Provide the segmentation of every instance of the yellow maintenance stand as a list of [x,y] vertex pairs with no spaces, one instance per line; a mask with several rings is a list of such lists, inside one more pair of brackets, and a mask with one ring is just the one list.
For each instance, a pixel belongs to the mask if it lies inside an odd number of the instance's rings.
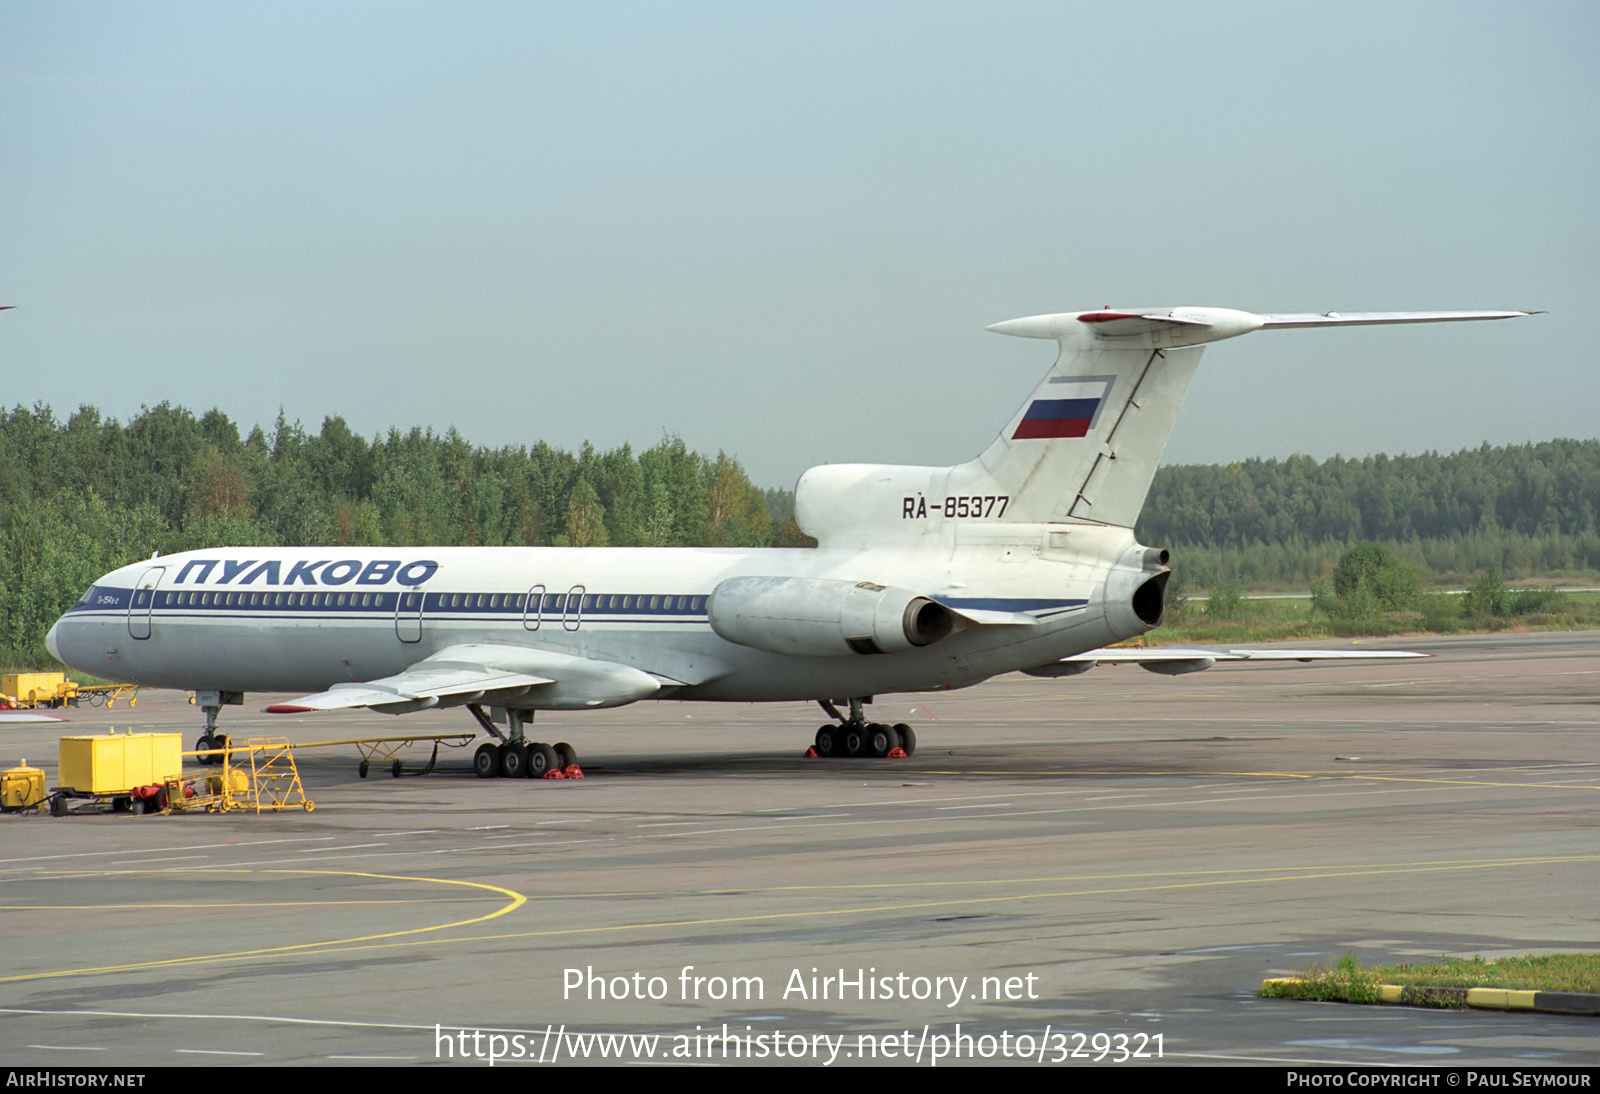
[[[297,808],[310,812],[316,807],[305,795],[290,743],[281,738],[251,738],[241,743],[232,741],[222,752],[221,770],[207,773],[194,783],[184,783],[181,779],[168,781],[164,789],[164,813],[203,809],[209,812],[252,811],[256,813]],[[215,750],[207,750],[207,756],[216,756]],[[184,755],[197,756],[201,753],[191,752]]]
[[[61,738],[57,787],[48,797],[49,811],[56,816],[67,815],[74,801],[92,801],[94,811],[161,812],[252,810],[257,813],[291,808],[314,809],[314,803],[306,798],[289,743],[281,739],[253,739],[229,745],[222,755],[221,771],[186,780],[182,771],[182,757],[200,754],[182,751],[181,734],[111,734],[102,736]],[[6,772],[7,787],[14,772]]]

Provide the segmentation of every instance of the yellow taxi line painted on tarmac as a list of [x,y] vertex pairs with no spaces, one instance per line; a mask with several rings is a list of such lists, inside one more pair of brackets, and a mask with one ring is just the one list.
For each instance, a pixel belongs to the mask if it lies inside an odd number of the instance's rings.
[[[901,903],[577,927],[399,941],[405,937],[484,922],[504,915],[527,903],[527,896],[482,883],[331,871],[265,871],[272,873],[302,873],[458,885],[491,890],[513,898],[507,905],[488,915],[437,926],[404,930],[347,939],[296,944],[247,951],[167,959],[121,965],[25,974],[0,979],[0,983],[120,972],[165,967],[250,960],[271,956],[335,953],[521,939],[667,930],[717,925],[770,923],[842,916],[926,911],[932,909],[1009,904],[1028,901],[1142,893],[1175,892],[1194,889],[1455,871],[1488,870],[1600,860],[1600,855],[1385,865],[1318,869],[1312,868],[1299,872],[1261,872],[1267,876],[1212,878],[1168,883],[1083,888],[1046,892],[963,897]],[[797,887],[780,887],[753,893],[791,891]],[[996,881],[991,884],[1018,884],[1014,881]]]
[[217,961],[240,960],[268,956],[327,951],[328,947],[345,947],[466,926],[491,920],[511,912],[526,902],[526,896],[509,889],[484,883],[450,879],[426,878],[331,870],[233,870],[219,868],[206,871],[184,871],[189,874],[208,873],[283,874],[362,878],[372,880],[410,882],[421,884],[457,886],[500,894],[509,900],[502,907],[485,915],[446,923],[342,939],[306,942],[223,954],[195,955],[107,966],[0,977],[0,983],[85,975],[113,973],[155,968],[166,968]]
[[[481,903],[491,897],[459,897],[453,898],[351,900],[227,902],[141,903],[109,904],[0,904],[0,911],[106,911],[179,910],[266,909],[417,904]],[[95,873],[96,877],[106,877],[105,873]]]

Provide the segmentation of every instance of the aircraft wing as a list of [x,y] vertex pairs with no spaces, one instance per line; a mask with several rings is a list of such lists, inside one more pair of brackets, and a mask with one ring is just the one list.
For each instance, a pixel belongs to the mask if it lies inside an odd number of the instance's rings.
[[1152,672],[1165,675],[1178,675],[1205,670],[1222,661],[1292,661],[1417,658],[1428,655],[1407,651],[1362,650],[1237,649],[1171,646],[1144,648],[1101,648],[1023,671],[1030,675],[1050,677],[1078,674],[1100,663],[1135,663]]
[[651,695],[662,686],[656,677],[625,665],[523,647],[471,644],[448,647],[392,676],[372,680],[335,684],[326,691],[267,706],[267,713],[281,714],[365,707],[392,714],[479,702],[498,705],[516,702],[537,693],[532,706],[544,709],[579,709],[623,705]]

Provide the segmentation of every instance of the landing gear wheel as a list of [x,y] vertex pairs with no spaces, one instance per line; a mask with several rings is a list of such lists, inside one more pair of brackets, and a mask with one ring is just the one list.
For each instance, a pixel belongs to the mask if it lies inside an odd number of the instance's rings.
[[369,762],[363,759],[358,766],[358,776],[363,779],[367,778],[369,771]]
[[879,723],[873,723],[866,728],[868,752],[876,758],[883,758],[900,745],[899,734],[893,727]]
[[510,743],[500,749],[500,775],[509,778],[520,778],[526,775],[530,757],[530,752],[527,746],[521,743]]
[[841,754],[848,757],[860,757],[866,749],[866,735],[863,727],[848,725],[841,727]]
[[559,742],[553,746],[562,771],[577,764],[577,756],[574,748],[568,742]]
[[229,739],[226,735],[218,734],[213,737],[213,748],[217,750],[213,754],[211,762],[217,765],[223,764],[226,760],[226,751],[229,746]]
[[841,746],[838,729],[831,725],[824,725],[819,728],[814,743],[816,751],[820,757],[830,758],[840,754]]
[[475,774],[480,778],[492,778],[498,775],[500,767],[500,749],[498,745],[491,743],[483,743],[475,752],[473,761]]
[[916,736],[912,727],[904,723],[898,723],[893,728],[898,734],[900,738],[900,746],[908,758],[914,754],[916,747]]
[[196,758],[198,763],[203,766],[211,765],[215,761],[210,751],[215,748],[215,743],[212,737],[208,735],[204,735],[196,740],[194,750],[198,754]]
[[555,750],[547,744],[538,743],[530,747],[528,761],[528,773],[531,778],[543,778],[547,772],[560,768],[560,759]]

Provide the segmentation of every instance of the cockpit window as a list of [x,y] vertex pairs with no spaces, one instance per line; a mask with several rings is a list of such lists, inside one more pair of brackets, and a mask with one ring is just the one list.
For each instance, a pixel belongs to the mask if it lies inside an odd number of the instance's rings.
[[90,602],[94,589],[93,585],[84,592],[78,600],[77,603],[81,605]]

